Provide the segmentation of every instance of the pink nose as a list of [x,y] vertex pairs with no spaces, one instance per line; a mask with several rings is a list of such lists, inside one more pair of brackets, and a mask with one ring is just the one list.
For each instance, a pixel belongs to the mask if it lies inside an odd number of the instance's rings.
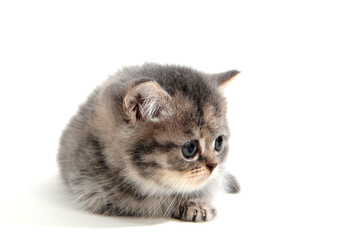
[[210,172],[211,174],[213,170],[217,167],[218,163],[216,162],[210,162],[212,163],[207,163],[206,165]]
[[200,156],[203,160],[207,168],[208,168],[210,172],[211,174],[216,167],[217,167],[218,163],[218,162],[215,155],[211,152],[206,152]]

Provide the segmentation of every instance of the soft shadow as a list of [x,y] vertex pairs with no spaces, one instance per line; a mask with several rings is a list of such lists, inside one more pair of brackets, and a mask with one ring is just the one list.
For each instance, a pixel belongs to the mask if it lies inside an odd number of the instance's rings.
[[155,225],[167,222],[167,219],[155,219],[131,217],[111,217],[94,214],[87,212],[79,207],[71,198],[65,186],[62,182],[59,176],[53,176],[53,177],[45,180],[36,186],[36,187],[32,193],[33,197],[32,204],[32,209],[29,213],[31,217],[29,215],[29,221],[31,224],[42,225],[74,227],[107,228],[131,227]]

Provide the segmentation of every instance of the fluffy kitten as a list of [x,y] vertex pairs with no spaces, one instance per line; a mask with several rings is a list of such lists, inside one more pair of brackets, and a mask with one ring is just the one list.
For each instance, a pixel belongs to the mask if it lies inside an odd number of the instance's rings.
[[222,186],[229,192],[239,192],[239,186],[235,178],[224,170],[223,165],[227,155],[229,132],[226,116],[226,102],[219,89],[239,72],[235,70],[217,74],[206,74],[190,68],[171,65],[146,64],[139,67],[131,67],[125,68],[109,78],[104,84],[96,89],[82,106],[63,132],[58,157],[58,161],[62,177],[70,191],[83,206],[91,212],[108,215],[155,217],[170,217],[188,221],[207,221],[216,217],[216,210],[210,203],[212,195]]

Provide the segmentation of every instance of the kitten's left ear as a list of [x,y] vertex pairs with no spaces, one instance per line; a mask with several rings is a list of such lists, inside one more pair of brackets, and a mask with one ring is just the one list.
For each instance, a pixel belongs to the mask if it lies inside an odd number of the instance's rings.
[[212,81],[215,81],[219,89],[222,89],[236,77],[240,72],[241,71],[235,70],[230,70],[230,71],[219,73],[213,74],[211,75]]
[[130,89],[126,95],[124,99],[124,111],[128,118],[135,121],[138,120],[152,121],[154,122],[159,121],[163,119],[169,115],[170,111],[168,103],[171,98],[167,92],[163,90],[157,82],[152,80],[148,80],[150,81],[141,82],[137,84]]

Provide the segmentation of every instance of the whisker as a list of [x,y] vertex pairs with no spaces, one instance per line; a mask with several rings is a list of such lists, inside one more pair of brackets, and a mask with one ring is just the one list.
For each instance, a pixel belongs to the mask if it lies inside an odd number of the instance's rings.
[[133,210],[134,212],[139,209],[142,204],[151,197],[155,195],[158,190],[165,186],[167,183],[165,183],[161,185],[157,188],[144,199],[139,203],[137,207]]
[[151,216],[152,212],[159,210],[159,209],[162,205],[167,199],[168,197],[179,183],[174,183],[166,193],[158,199],[150,211],[147,212],[147,216]]
[[180,198],[180,201],[179,199],[177,206],[174,208],[176,211],[177,207],[178,209],[184,196],[186,192],[187,188],[190,184],[191,182],[190,181],[186,181],[186,185],[184,190]]
[[[163,215],[163,217],[167,217],[166,216],[168,212],[171,208],[175,200],[178,196],[176,194],[173,199],[167,209]],[[183,186],[184,188],[185,191],[185,189],[187,186],[187,182],[184,183],[180,186],[179,191],[180,193],[180,190],[183,191],[184,194],[186,192],[182,190]]]

